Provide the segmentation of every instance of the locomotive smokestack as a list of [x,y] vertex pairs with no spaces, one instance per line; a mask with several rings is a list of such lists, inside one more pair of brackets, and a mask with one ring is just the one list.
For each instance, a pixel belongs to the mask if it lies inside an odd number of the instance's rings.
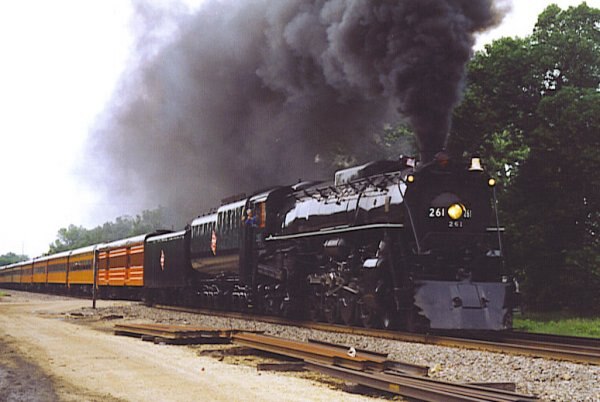
[[435,156],[439,151],[439,150],[432,151],[428,150],[421,150],[419,153],[419,160],[420,164],[422,164],[427,163],[433,160],[434,160]]
[[[258,189],[270,184],[292,182],[297,177],[321,177],[332,169],[326,162],[315,163],[315,155],[334,155],[341,147],[357,159],[378,158],[369,144],[373,132],[406,118],[413,125],[422,159],[428,160],[445,145],[452,109],[460,99],[465,65],[470,56],[475,33],[498,23],[499,15],[494,0],[286,0],[227,1],[207,0],[195,15],[172,16],[173,8],[161,14],[143,2],[135,2],[141,21],[138,49],[143,53],[135,59],[144,61],[124,83],[92,136],[88,151],[98,168],[110,164],[102,181],[108,181],[111,202],[137,204],[146,208],[160,204],[177,210],[185,219],[226,195]],[[176,33],[166,46],[148,51],[145,43],[176,26]],[[150,201],[139,203],[140,194]]]

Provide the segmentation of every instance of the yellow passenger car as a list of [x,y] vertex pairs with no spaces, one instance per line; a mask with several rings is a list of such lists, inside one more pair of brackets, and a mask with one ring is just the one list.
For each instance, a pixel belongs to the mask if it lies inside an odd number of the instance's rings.
[[5,287],[14,287],[13,285],[19,284],[20,280],[20,264],[11,264],[4,266],[0,267],[0,286]]
[[48,256],[47,259],[47,284],[51,287],[66,286],[67,282],[68,263],[70,251],[64,252]]
[[50,257],[44,256],[46,257],[38,257],[33,260],[33,277],[32,282],[35,287],[42,290],[47,282],[47,264]]
[[73,292],[77,287],[84,288],[91,288],[94,280],[93,266],[94,262],[94,252],[98,246],[95,245],[78,249],[72,251],[69,257],[68,272],[68,286]]
[[20,283],[23,288],[27,288],[30,287],[33,281],[33,260],[29,260],[24,262],[19,263]]

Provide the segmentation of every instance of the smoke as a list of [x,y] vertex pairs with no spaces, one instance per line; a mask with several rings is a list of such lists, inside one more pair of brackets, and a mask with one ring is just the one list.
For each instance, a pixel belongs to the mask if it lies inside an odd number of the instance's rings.
[[[412,125],[422,157],[427,158],[444,147],[452,109],[460,99],[466,63],[471,55],[475,33],[497,24],[501,14],[492,0],[284,0],[207,1],[192,17],[172,10],[169,16],[138,3],[138,65],[127,77],[93,133],[89,148],[111,200],[147,206],[163,205],[176,210],[185,220],[207,209],[228,195],[330,174],[333,154],[350,154],[360,160],[377,158],[371,137],[385,126],[404,119]],[[169,43],[156,47],[157,27],[171,34]]]

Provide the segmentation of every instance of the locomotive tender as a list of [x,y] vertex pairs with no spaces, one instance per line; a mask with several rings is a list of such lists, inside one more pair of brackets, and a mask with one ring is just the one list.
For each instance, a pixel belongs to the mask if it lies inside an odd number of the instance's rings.
[[[197,218],[181,232],[161,232],[93,247],[100,269],[95,283],[107,295],[116,287],[140,289],[146,301],[269,314],[371,327],[396,327],[411,330],[447,329],[490,330],[510,329],[517,293],[512,278],[505,272],[494,191],[495,180],[484,173],[476,157],[469,166],[458,163],[440,152],[433,161],[417,165],[410,157],[394,161],[378,161],[336,172],[334,182],[303,182],[290,186],[277,187],[224,202],[217,210]],[[93,276],[90,265],[94,251],[88,248],[81,252],[73,251],[62,256],[65,274],[61,276],[66,289],[91,288]],[[36,263],[25,262],[0,269],[0,284],[14,284],[19,269],[31,269]],[[69,257],[86,253],[85,277],[70,268]],[[68,280],[73,273],[79,275],[79,283]],[[139,275],[143,255],[143,280]]]

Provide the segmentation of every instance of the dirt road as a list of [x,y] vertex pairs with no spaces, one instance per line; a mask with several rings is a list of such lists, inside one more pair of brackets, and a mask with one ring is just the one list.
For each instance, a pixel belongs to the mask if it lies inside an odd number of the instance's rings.
[[[354,401],[374,399],[329,389],[325,385],[303,379],[256,371],[250,367],[229,365],[211,358],[197,356],[193,349],[179,346],[159,345],[132,338],[122,337],[64,320],[63,312],[89,305],[91,301],[31,295],[26,297],[5,297],[0,302],[0,401],[194,401],[206,400],[217,401],[248,400],[274,401],[337,400]],[[98,306],[105,306],[112,302],[100,301]]]

